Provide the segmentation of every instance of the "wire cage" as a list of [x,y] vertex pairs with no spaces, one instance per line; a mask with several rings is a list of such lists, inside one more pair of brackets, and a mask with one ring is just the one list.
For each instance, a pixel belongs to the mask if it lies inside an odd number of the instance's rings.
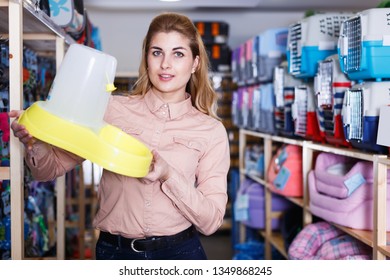
[[322,60],[331,55],[337,53],[337,45],[340,33],[341,23],[353,15],[352,13],[324,13],[322,14],[316,14],[306,18],[289,26],[288,32],[287,57],[289,68],[289,72],[296,77],[305,78],[314,77],[317,70],[317,62]]
[[390,8],[374,8],[359,12],[354,16],[344,21],[342,25],[338,42],[338,52],[340,60],[340,66],[343,72],[347,74],[349,79],[354,80],[367,80],[374,79],[378,80],[386,78],[390,78],[390,71],[387,70],[390,63],[390,37],[389,20]]
[[275,128],[278,134],[285,136],[298,137],[295,133],[294,124],[291,107],[294,101],[295,90],[295,86],[302,84],[301,80],[296,78],[288,73],[287,65],[287,61],[283,61],[281,65],[274,67],[274,79],[273,79],[275,99],[275,109],[274,113],[275,121]]
[[309,81],[295,87],[295,97],[292,106],[292,115],[294,123],[295,134],[304,138],[307,139],[320,142],[324,142],[325,140],[323,136],[320,132],[318,120],[312,81]]
[[352,86],[353,82],[349,80],[345,74],[341,72],[339,64],[338,55],[335,54],[318,63],[318,69],[317,74],[314,79],[314,85],[317,101],[319,125],[321,132],[328,143],[338,146],[344,146],[349,147],[352,145],[346,139],[344,133],[341,113],[345,91]]
[[387,153],[387,147],[377,144],[377,139],[380,107],[389,104],[390,100],[389,96],[390,86],[390,82],[382,82],[370,81],[353,85],[351,88],[346,90],[343,104],[342,115],[345,136],[348,141],[356,148],[368,151],[373,151],[379,153]]

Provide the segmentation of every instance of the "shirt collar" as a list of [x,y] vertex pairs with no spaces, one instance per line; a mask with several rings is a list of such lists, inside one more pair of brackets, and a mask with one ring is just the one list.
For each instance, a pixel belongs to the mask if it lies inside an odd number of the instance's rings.
[[149,90],[146,94],[144,98],[147,106],[152,113],[156,114],[156,113],[159,109],[165,105],[168,106],[169,118],[172,120],[177,118],[185,114],[190,111],[192,107],[191,97],[187,92],[186,95],[186,99],[183,101],[176,103],[164,103],[164,101],[159,98],[156,94],[154,94],[152,90]]

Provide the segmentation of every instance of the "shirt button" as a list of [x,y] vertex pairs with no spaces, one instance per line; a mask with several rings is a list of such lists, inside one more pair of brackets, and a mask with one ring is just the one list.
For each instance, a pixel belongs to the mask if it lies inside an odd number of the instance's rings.
[[159,134],[160,134],[160,130],[156,130],[156,133]]
[[146,203],[145,203],[148,208],[151,204],[150,201],[146,201]]
[[145,232],[149,232],[150,229],[149,228],[145,228],[144,230]]

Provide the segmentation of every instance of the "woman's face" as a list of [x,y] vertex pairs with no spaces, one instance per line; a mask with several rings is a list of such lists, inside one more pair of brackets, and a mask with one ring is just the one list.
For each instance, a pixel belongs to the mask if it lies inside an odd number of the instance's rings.
[[198,64],[199,58],[197,57],[193,60],[193,55],[189,45],[189,39],[177,32],[170,32],[168,33],[160,32],[153,37],[150,43],[150,47],[147,54],[148,74],[153,87],[153,91],[166,101],[169,102],[176,102],[184,100],[185,96],[185,88],[193,72],[195,71]]

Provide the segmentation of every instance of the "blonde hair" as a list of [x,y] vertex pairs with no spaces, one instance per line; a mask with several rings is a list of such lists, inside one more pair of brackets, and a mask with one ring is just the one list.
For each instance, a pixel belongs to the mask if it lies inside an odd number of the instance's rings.
[[142,55],[142,59],[139,68],[139,77],[134,86],[131,95],[144,95],[151,89],[152,85],[148,76],[147,69],[147,55],[150,45],[151,40],[155,34],[162,32],[168,33],[174,31],[179,33],[189,39],[190,43],[190,47],[194,59],[199,55],[199,64],[196,70],[192,75],[187,85],[186,90],[191,96],[192,105],[201,112],[213,117],[219,119],[216,114],[217,106],[217,95],[212,86],[208,75],[210,66],[209,58],[201,37],[192,21],[187,17],[183,15],[175,13],[163,13],[152,20],[143,42]]

